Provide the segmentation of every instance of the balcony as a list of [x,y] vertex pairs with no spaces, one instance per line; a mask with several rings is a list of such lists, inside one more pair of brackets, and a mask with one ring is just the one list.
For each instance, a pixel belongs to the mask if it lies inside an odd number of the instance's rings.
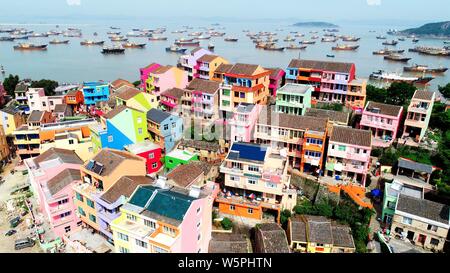
[[360,165],[356,165],[348,163],[343,165],[343,170],[349,172],[358,173],[362,174],[367,172],[367,170],[365,170],[364,166]]
[[281,209],[281,206],[278,201],[272,199],[264,198],[257,198],[253,200],[242,196],[237,195],[231,196],[227,196],[222,192],[220,192],[218,196],[216,198],[216,202],[229,204],[231,205],[235,205],[244,206],[250,208],[259,209],[262,207],[270,209],[279,210]]
[[405,122],[405,126],[408,126],[420,128],[426,128],[427,126],[425,122],[425,121],[418,120],[412,119],[406,119]]
[[203,101],[203,100],[202,96],[198,97],[199,96],[193,96],[192,101],[194,103],[202,103]]
[[234,168],[230,168],[223,166],[220,167],[220,172],[233,175],[243,175],[243,170],[241,169]]
[[369,120],[366,115],[363,114],[363,116],[360,123],[361,125],[373,128],[376,128],[385,130],[393,132],[395,131],[395,126],[393,122],[393,124],[389,124],[384,122],[372,120]]
[[120,212],[109,212],[103,208],[100,208],[98,211],[98,216],[103,219],[106,221],[104,222],[110,223],[115,219],[120,216]]
[[68,203],[63,204],[54,206],[49,206],[49,211],[50,209],[51,216],[59,215],[70,210],[72,210],[72,206]]
[[38,154],[36,155],[40,154],[40,150],[39,148],[35,148],[33,149],[18,149],[17,152],[18,155],[23,155],[34,154]]

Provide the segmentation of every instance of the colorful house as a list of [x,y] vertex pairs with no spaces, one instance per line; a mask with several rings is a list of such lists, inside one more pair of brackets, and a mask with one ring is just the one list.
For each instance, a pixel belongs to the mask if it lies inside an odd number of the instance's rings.
[[269,84],[269,90],[270,96],[274,97],[275,99],[277,96],[277,90],[283,86],[285,85],[285,77],[286,73],[283,69],[279,68],[264,68],[267,70],[271,71],[271,73],[269,76],[270,81]]
[[124,146],[141,142],[150,138],[147,130],[146,113],[123,105],[121,105],[110,111],[102,116],[100,124],[95,125],[90,127],[91,131],[94,152],[104,148],[111,148],[120,150],[124,149]]
[[285,155],[264,145],[236,142],[231,145],[230,151],[227,156],[219,171],[224,174],[224,187],[216,199],[221,213],[233,215],[246,218],[251,218],[261,220],[264,212],[268,211],[276,214],[276,221],[279,222],[280,218],[280,212],[285,209],[291,210],[296,204],[297,198],[296,190],[292,189],[290,185],[290,176],[287,172],[288,166],[288,161]]
[[179,57],[178,65],[187,73],[188,81],[191,81],[194,77],[194,75],[196,72],[195,66],[197,66],[197,60],[203,56],[208,54],[212,54],[213,53],[208,50],[200,47],[197,47],[190,52],[190,54],[183,55]]
[[[96,197],[108,191],[123,176],[146,176],[146,160],[141,157],[132,154],[128,152],[106,148],[101,150],[91,159],[81,166],[80,170],[81,176],[81,182],[72,186],[75,196],[74,203],[77,209],[77,213],[84,225],[92,228],[99,233],[102,230],[108,230],[109,227],[101,226],[101,220],[97,212],[98,205],[95,202]],[[109,234],[103,234],[107,239]]]
[[84,104],[87,106],[92,106],[96,104],[98,102],[107,102],[109,98],[110,94],[109,84],[105,82],[99,81],[101,82],[84,82],[83,85],[82,92],[83,90]]
[[226,73],[224,73],[224,80],[221,86],[220,100],[220,109],[224,117],[229,116],[240,103],[259,104],[265,105],[268,101],[269,93],[269,76],[271,72],[266,70],[258,65],[245,64],[237,63]]
[[27,92],[26,91],[27,101],[28,105],[30,109],[30,111],[44,111],[53,112],[55,109],[56,105],[61,104],[62,104],[64,100],[64,96],[46,96],[45,93],[44,88],[29,88]]
[[157,172],[161,169],[162,165],[162,150],[160,146],[152,142],[148,141],[137,143],[125,146],[125,150],[131,153],[139,156],[146,159],[147,170],[147,174],[151,174]]
[[307,108],[306,111],[305,116],[310,117],[323,118],[328,119],[327,131],[328,136],[332,136],[332,130],[334,126],[348,126],[350,119],[350,114],[345,112],[315,108]]
[[0,80],[0,106],[3,106],[5,104],[6,100],[5,95],[6,97],[7,93],[4,87],[2,82]]
[[156,96],[158,101],[159,101],[161,93],[171,88],[184,88],[188,85],[188,80],[187,73],[181,69],[173,66],[167,65],[169,66],[162,66],[153,71],[149,73],[148,79],[146,81],[146,92],[152,94]]
[[77,84],[63,84],[55,88],[54,93],[55,91],[55,95],[60,96],[64,96],[73,91],[76,91],[81,89],[81,85]]
[[164,153],[170,152],[174,147],[176,142],[177,142],[182,138],[183,134],[183,120],[179,116],[168,113],[163,111],[159,109],[152,109],[147,112],[148,131],[152,139],[162,148]]
[[11,153],[9,145],[7,140],[7,136],[5,135],[4,130],[2,126],[0,126],[0,163],[6,165],[6,164],[11,158]]
[[190,107],[186,112],[189,112],[191,117],[197,120],[206,121],[214,121],[218,118],[219,114],[219,105],[220,83],[214,81],[198,79],[196,78],[189,83],[189,85],[185,88],[190,91],[188,95],[185,91],[185,97],[188,101],[182,105]]
[[177,147],[178,149],[183,150],[189,151],[190,153],[194,153],[199,156],[199,160],[207,162],[220,162],[224,159],[225,155],[226,155],[224,151],[220,146],[218,142],[213,142],[200,140],[182,139],[179,143]]
[[65,95],[64,99],[64,103],[72,108],[73,112],[75,113],[80,111],[83,104],[84,104],[84,100],[83,93],[81,90],[71,90]]
[[164,160],[166,170],[170,171],[180,165],[184,165],[187,164],[192,161],[198,161],[199,159],[198,155],[185,150],[174,149],[174,150],[166,154]]
[[328,146],[328,154],[325,173],[329,176],[334,177],[338,180],[342,180],[349,179],[351,182],[359,184],[363,187],[365,186],[366,177],[369,171],[371,159],[370,158],[372,143],[372,135],[370,131],[338,126],[333,127],[333,134],[330,138]]
[[150,109],[158,107],[158,102],[156,96],[152,94],[146,93],[137,89],[133,87],[129,87],[127,86],[119,93],[115,95],[116,101],[116,106],[123,105],[146,113]]
[[184,94],[184,89],[176,88],[171,88],[161,93],[160,100],[160,104],[162,109],[168,112],[175,112],[177,113],[181,111],[181,106],[182,98]]
[[197,63],[194,67],[195,71],[194,76],[194,78],[199,78],[205,80],[211,80],[213,79],[215,70],[222,64],[228,64],[228,61],[221,57],[216,55],[208,54],[206,54],[197,59]]
[[39,149],[41,154],[52,148],[57,148],[70,150],[74,151],[84,162],[93,156],[93,146],[91,138],[90,126],[97,124],[96,119],[84,119],[82,120],[78,120],[59,122],[51,123],[42,125],[39,130],[40,144],[41,142]]
[[146,90],[147,89],[146,84],[147,79],[149,78],[149,74],[151,73],[160,67],[161,67],[161,65],[156,63],[152,63],[147,66],[143,68],[140,68],[140,83],[141,81],[140,87],[142,90]]
[[154,179],[147,176],[122,176],[107,190],[100,194],[93,194],[99,231],[101,234],[106,235],[109,242],[114,243],[113,234],[111,223],[121,215],[120,209],[129,199],[131,195],[140,185],[149,185],[154,183]]
[[213,197],[209,189],[196,187],[189,190],[177,187],[167,188],[163,182],[157,182],[157,185],[141,186],[133,193],[128,203],[121,207],[121,216],[113,221],[111,225],[113,230],[116,252],[121,253],[207,253],[211,235],[211,218]]
[[2,125],[4,132],[6,136],[11,136],[15,130],[21,126],[24,122],[24,120],[22,116],[18,110],[11,106],[9,106],[2,109],[0,109],[0,124]]
[[325,143],[327,135],[327,119],[301,116],[275,112],[273,107],[264,107],[259,116],[256,126],[254,137],[256,142],[262,144],[270,145],[273,149],[286,151],[289,165],[296,169],[298,169],[302,172],[310,172],[314,173],[317,169],[321,169],[325,160]]
[[[30,84],[31,83],[22,81],[23,82],[19,82],[16,86],[14,92],[15,97],[14,98],[18,103],[20,106],[28,105],[27,100],[26,92],[27,92],[30,85]],[[26,114],[28,114],[27,112]]]
[[306,109],[311,108],[311,95],[314,88],[310,85],[305,85],[289,83],[278,89],[276,97],[276,112],[282,112],[288,114],[301,115],[305,115]]
[[394,141],[396,137],[401,120],[403,112],[403,107],[394,105],[380,103],[374,102],[368,102],[362,114],[360,125],[360,129],[370,130],[372,133],[372,145],[375,147],[389,147]]
[[234,65],[232,64],[228,64],[222,63],[215,69],[213,77],[212,76],[211,80],[216,82],[221,83],[223,82],[225,77],[225,73],[227,73],[232,69]]
[[292,59],[286,70],[286,81],[289,83],[310,84],[314,87],[313,98],[313,105],[319,102],[326,103],[338,103],[357,111],[362,111],[365,105],[366,91],[366,81],[362,80],[356,79],[356,66],[352,63],[332,62],[324,61],[308,60]]
[[55,148],[51,148],[37,157],[24,160],[27,168],[30,184],[37,201],[39,210],[50,223],[50,227],[55,234],[60,237],[76,229],[80,220],[77,216],[73,200],[75,195],[72,190],[72,186],[81,181],[80,166],[84,163],[73,151]]
[[431,116],[433,109],[436,94],[433,92],[417,90],[414,94],[410,103],[405,121],[403,137],[412,140],[407,143],[413,146],[417,146],[421,141],[425,135]]
[[228,124],[230,125],[231,129],[231,142],[252,142],[254,139],[254,133],[255,125],[258,119],[259,114],[262,108],[262,105],[254,104],[240,103],[235,109],[232,118],[228,120]]

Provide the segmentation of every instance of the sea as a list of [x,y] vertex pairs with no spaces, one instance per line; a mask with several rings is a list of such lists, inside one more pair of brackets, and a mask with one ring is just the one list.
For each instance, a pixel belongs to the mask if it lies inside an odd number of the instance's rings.
[[[224,37],[213,37],[209,40],[201,40],[201,46],[206,47],[212,42],[215,46],[214,53],[224,57],[232,63],[242,63],[259,64],[265,67],[273,67],[286,68],[292,58],[356,63],[357,78],[368,78],[371,73],[380,69],[390,72],[403,73],[403,66],[417,64],[433,67],[450,67],[450,57],[440,57],[420,55],[407,50],[416,46],[444,47],[444,40],[422,38],[416,45],[409,39],[399,42],[397,46],[388,48],[405,49],[404,55],[413,58],[406,64],[383,60],[383,56],[373,55],[373,51],[385,48],[382,44],[383,40],[375,39],[379,35],[384,35],[389,40],[398,38],[385,33],[390,29],[403,29],[421,25],[390,25],[379,23],[364,24],[348,22],[339,24],[339,35],[349,35],[362,38],[356,43],[337,41],[341,44],[357,44],[361,47],[356,51],[332,51],[331,47],[336,43],[321,42],[319,37],[314,45],[308,45],[306,50],[265,51],[257,48],[243,30],[248,30],[254,34],[260,31],[277,32],[278,45],[288,45],[283,41],[288,35],[295,36],[291,32],[295,31],[306,35],[296,39],[296,43],[301,40],[310,40],[312,35],[324,36],[323,28],[311,27],[293,27],[293,21],[272,20],[268,21],[236,20],[189,20],[114,20],[86,22],[82,20],[68,24],[62,20],[41,20],[35,23],[31,19],[24,22],[0,22],[0,28],[21,27],[41,33],[53,30],[64,30],[69,27],[80,28],[84,36],[80,38],[57,37],[60,39],[69,39],[70,43],[66,45],[48,45],[48,51],[14,51],[13,46],[19,42],[0,42],[0,64],[5,70],[5,74],[0,76],[0,80],[10,74],[16,74],[23,78],[56,80],[60,83],[78,83],[97,80],[112,81],[118,78],[134,81],[139,80],[139,69],[153,62],[165,65],[176,65],[180,54],[166,52],[165,48],[171,45],[178,38],[188,38],[187,33],[175,34],[171,31],[181,30],[186,25],[193,27],[187,32],[206,31],[202,28],[213,28],[218,31],[227,33]],[[160,36],[168,37],[168,41],[150,41],[146,38],[128,38],[131,41],[148,43],[145,49],[127,49],[124,55],[101,55],[102,46],[81,46],[80,42],[86,39],[104,40],[106,45],[112,45],[106,32],[113,31],[120,31],[124,36],[134,28],[144,29],[154,29],[164,27],[168,30]],[[436,91],[439,85],[444,85],[450,82],[450,70],[443,74],[438,74],[425,89]],[[56,37],[52,36],[46,38],[30,38],[27,42],[40,44],[47,43]],[[228,36],[238,38],[239,42],[225,42],[224,38]],[[119,27],[120,30],[111,30],[110,26]],[[336,56],[333,58],[327,57],[328,53]],[[6,33],[0,33],[0,36],[6,36]],[[313,31],[318,31],[318,34],[312,34]],[[93,36],[96,31],[99,36]]]

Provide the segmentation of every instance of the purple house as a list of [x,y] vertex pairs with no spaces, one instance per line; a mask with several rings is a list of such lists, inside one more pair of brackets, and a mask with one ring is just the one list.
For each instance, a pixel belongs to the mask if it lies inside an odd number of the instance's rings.
[[148,78],[149,74],[159,68],[162,65],[155,63],[151,63],[151,64],[143,68],[140,68],[140,79],[141,83],[140,87],[143,89],[145,89],[146,81]]
[[197,60],[201,58],[203,56],[207,54],[211,54],[213,53],[208,50],[200,47],[196,47],[198,48],[193,49],[190,54],[182,55],[179,60],[178,64],[182,69],[188,73],[188,81],[192,80],[194,75],[196,72],[194,67],[197,65]]
[[107,236],[109,241],[113,242],[113,235],[110,226],[112,221],[121,215],[120,211],[120,207],[128,201],[128,199],[139,185],[149,185],[154,183],[154,179],[146,176],[123,176],[115,182],[111,188],[102,194],[92,196],[94,197],[95,205],[100,231]]

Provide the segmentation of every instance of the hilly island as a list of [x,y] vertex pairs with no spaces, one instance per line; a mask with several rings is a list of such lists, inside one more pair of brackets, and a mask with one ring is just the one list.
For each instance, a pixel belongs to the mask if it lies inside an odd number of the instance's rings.
[[429,23],[417,28],[412,28],[401,31],[399,34],[406,35],[429,36],[430,37],[441,37],[445,38],[450,37],[450,21],[447,21],[443,22]]
[[296,23],[292,26],[301,27],[312,27],[329,28],[336,28],[340,26],[331,23],[325,22],[299,22],[297,23]]

